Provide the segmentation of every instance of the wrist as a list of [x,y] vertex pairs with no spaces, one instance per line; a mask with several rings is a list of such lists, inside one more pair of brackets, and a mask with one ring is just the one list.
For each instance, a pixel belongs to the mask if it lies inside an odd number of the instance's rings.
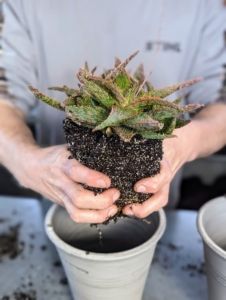
[[36,169],[35,164],[38,161],[34,158],[36,157],[36,152],[40,149],[38,145],[34,144],[20,144],[22,145],[17,145],[16,151],[12,152],[9,153],[11,153],[6,160],[4,166],[11,172],[21,185],[26,187],[26,180],[29,176],[29,169]]
[[192,120],[189,124],[179,129],[175,130],[175,133],[179,139],[178,140],[179,144],[180,142],[181,151],[183,154],[183,163],[189,162],[194,160],[198,158],[200,154],[200,141],[202,137],[202,129],[201,122],[198,120]]

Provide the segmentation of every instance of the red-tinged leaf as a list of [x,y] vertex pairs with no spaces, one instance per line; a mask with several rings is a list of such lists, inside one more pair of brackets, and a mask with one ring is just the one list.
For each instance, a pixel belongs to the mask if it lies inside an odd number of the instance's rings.
[[122,140],[125,142],[130,142],[133,137],[137,134],[137,132],[131,129],[121,126],[119,127],[114,127],[112,128],[113,130],[120,138]]
[[158,96],[162,98],[164,98],[170,95],[175,92],[180,90],[191,86],[201,81],[203,79],[199,77],[194,79],[188,80],[184,82],[173,85],[160,89],[154,90],[152,95],[154,96]]
[[139,130],[149,129],[155,131],[160,130],[163,128],[164,124],[154,119],[153,118],[150,114],[151,113],[143,113],[131,119],[126,121],[126,125],[131,128],[133,128]]
[[132,118],[138,114],[138,112],[134,110],[130,109],[125,109],[115,106],[113,106],[111,111],[107,118],[104,121],[94,128],[94,131],[99,130],[101,130],[107,127],[119,126],[127,120],[131,118]]

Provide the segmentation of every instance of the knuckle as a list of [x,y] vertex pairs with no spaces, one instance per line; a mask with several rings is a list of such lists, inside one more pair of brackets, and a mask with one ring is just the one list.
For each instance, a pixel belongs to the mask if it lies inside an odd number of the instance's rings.
[[72,212],[69,214],[72,220],[76,222],[76,223],[80,223],[81,221],[81,219],[78,213],[76,212],[78,211],[73,211],[75,212]]

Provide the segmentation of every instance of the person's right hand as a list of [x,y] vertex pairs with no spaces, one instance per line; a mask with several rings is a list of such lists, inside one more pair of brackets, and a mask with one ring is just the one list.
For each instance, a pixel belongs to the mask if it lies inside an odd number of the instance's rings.
[[109,177],[101,173],[84,166],[74,159],[68,159],[70,154],[65,145],[61,146],[56,146],[45,148],[41,148],[35,147],[21,157],[21,166],[14,171],[14,175],[22,186],[29,188],[39,193],[48,199],[65,207],[71,217],[75,222],[84,223],[101,223],[117,213],[117,208],[114,202],[119,198],[120,194],[118,190],[114,188],[108,189],[102,193],[96,195],[92,192],[83,188],[81,184],[82,183],[92,187],[109,188],[111,183]]

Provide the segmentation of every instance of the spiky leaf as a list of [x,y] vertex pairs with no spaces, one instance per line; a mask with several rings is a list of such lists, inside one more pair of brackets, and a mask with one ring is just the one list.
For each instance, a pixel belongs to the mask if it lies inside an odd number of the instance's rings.
[[180,118],[176,120],[176,128],[180,128],[190,123],[190,120],[187,120],[181,119]]
[[30,91],[32,92],[35,97],[47,104],[48,104],[48,105],[60,110],[64,110],[64,108],[62,104],[57,100],[46,95],[45,95],[42,93],[37,89],[31,86],[29,86]]
[[164,126],[163,130],[161,131],[165,133],[164,134],[170,135],[174,130],[176,126],[176,120],[178,119],[174,118],[167,118],[169,119],[165,119]]
[[137,132],[133,130],[122,126],[119,127],[115,126],[117,127],[113,127],[113,131],[125,142],[130,142],[133,137],[137,134]]
[[203,79],[201,78],[195,78],[195,79],[184,81],[184,82],[169,86],[162,89],[158,89],[153,91],[152,94],[152,96],[157,96],[163,98],[164,98],[174,93],[175,92],[185,88],[189,87],[194,84],[197,83]]
[[123,94],[124,96],[125,94],[130,87],[131,86],[131,82],[126,72],[122,73],[120,73],[120,74],[116,76],[115,81],[114,81],[116,85],[121,91]]
[[96,126],[94,130],[101,130],[105,128],[111,126],[109,127],[115,126],[119,126],[124,122],[129,119],[132,118],[138,114],[138,111],[137,111],[133,109],[126,109],[115,106],[113,106],[111,111],[108,117],[101,123],[97,126]]
[[157,131],[155,130],[160,130],[163,128],[164,124],[159,122],[158,120],[153,119],[153,117],[149,114],[151,113],[143,113],[131,119],[126,121],[126,125],[129,127],[140,130],[144,129],[149,130],[147,129],[152,130]]
[[72,120],[78,124],[82,124],[88,126],[94,127],[95,125],[100,123],[106,118],[107,114],[106,110],[100,107],[95,107],[95,108],[88,106],[68,106],[66,109],[66,113]]
[[61,92],[64,92],[67,96],[71,97],[69,96],[75,96],[80,94],[80,91],[75,89],[69,88],[68,86],[64,85],[65,86],[60,86],[50,87],[47,89]]
[[163,133],[159,133],[152,131],[139,131],[141,132],[137,132],[145,139],[155,139],[162,140],[166,138],[175,137],[174,135],[171,135]]

